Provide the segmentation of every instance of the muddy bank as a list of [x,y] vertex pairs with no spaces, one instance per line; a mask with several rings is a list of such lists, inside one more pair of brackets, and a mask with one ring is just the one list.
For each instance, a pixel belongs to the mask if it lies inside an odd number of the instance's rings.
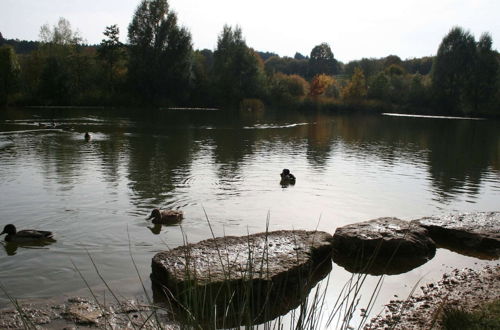
[[63,304],[54,305],[46,304],[22,304],[22,306],[17,308],[8,308],[0,310],[0,329],[65,329],[90,328],[135,329],[139,328],[148,329],[157,329],[160,323],[163,329],[180,329],[179,324],[170,320],[164,311],[154,309],[151,305],[133,300],[122,301],[118,303],[112,304],[97,303],[93,300],[88,298],[74,297],[69,299]]
[[465,269],[460,270],[456,269],[450,273],[444,274],[441,280],[436,283],[422,284],[408,300],[391,300],[386,306],[382,314],[372,319],[365,329],[423,329],[440,328],[442,309],[447,303],[462,308],[468,311],[473,311],[486,303],[500,298],[500,265],[488,266],[481,270]]

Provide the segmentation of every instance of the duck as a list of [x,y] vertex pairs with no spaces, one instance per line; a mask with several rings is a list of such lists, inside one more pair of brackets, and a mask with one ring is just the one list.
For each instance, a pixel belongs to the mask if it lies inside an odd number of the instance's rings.
[[183,212],[178,210],[166,210],[154,209],[151,213],[151,214],[147,220],[153,219],[152,222],[154,224],[174,224],[180,222],[183,218]]
[[30,229],[17,231],[15,226],[12,224],[7,224],[4,228],[0,235],[7,234],[5,238],[5,242],[21,243],[28,242],[37,242],[45,240],[53,240],[53,233],[49,231],[34,230]]
[[90,141],[92,137],[88,132],[85,132],[85,133],[84,137],[86,141]]
[[296,180],[296,178],[291,172],[290,174],[290,170],[285,168],[280,175],[281,177],[281,181],[282,183],[286,183],[295,184]]

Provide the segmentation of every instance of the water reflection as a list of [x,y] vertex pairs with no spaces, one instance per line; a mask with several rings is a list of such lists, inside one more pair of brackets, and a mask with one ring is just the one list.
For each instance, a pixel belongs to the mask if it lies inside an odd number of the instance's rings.
[[[499,122],[490,121],[457,121],[420,118],[366,116],[295,115],[295,122],[286,121],[279,116],[269,115],[270,123],[261,123],[262,118],[240,118],[223,114],[189,115],[179,112],[151,111],[126,113],[129,117],[121,117],[114,113],[107,113],[105,118],[84,117],[67,122],[76,132],[50,130],[13,134],[1,141],[4,157],[8,153],[19,152],[18,158],[33,157],[37,159],[47,181],[55,180],[61,189],[73,189],[78,183],[85,166],[98,154],[103,179],[116,187],[125,174],[130,188],[134,195],[132,201],[139,206],[146,203],[166,207],[174,206],[172,200],[176,187],[190,185],[190,180],[200,180],[192,172],[192,164],[203,152],[208,171],[214,171],[221,189],[237,195],[243,182],[242,167],[262,153],[279,156],[285,153],[300,156],[304,155],[313,168],[325,171],[334,157],[334,151],[366,162],[381,161],[389,168],[398,162],[426,165],[436,202],[447,203],[459,194],[466,193],[471,203],[478,194],[483,180],[492,170],[498,174],[500,167],[499,147],[500,143]],[[19,126],[32,125],[31,119],[4,121],[0,129],[6,130],[13,125]],[[94,125],[90,131],[96,132],[95,138],[85,144],[81,132],[89,131],[89,125]],[[53,112],[49,115],[58,122],[65,122],[64,112]],[[214,129],[205,129],[208,125]]]
[[13,242],[2,242],[2,246],[3,246],[8,256],[12,256],[16,255],[19,248],[32,249],[48,249],[48,246],[56,242],[56,240],[52,239],[48,240],[46,240],[35,242],[25,242],[21,243]]
[[[44,277],[46,292],[57,294],[75,283],[72,272],[59,272],[52,269],[57,262],[61,265],[71,258],[78,258],[83,246],[91,248],[106,266],[105,276],[120,280],[130,262],[127,227],[133,240],[149,243],[148,248],[136,247],[142,275],[149,273],[152,253],[165,249],[164,240],[173,248],[183,243],[181,227],[148,227],[143,218],[155,207],[182,209],[188,215],[182,226],[191,243],[211,237],[204,213],[206,209],[216,236],[239,235],[265,230],[266,214],[270,213],[270,226],[274,229],[320,229],[333,233],[338,226],[382,216],[397,216],[408,219],[435,214],[439,211],[483,211],[497,208],[500,194],[500,123],[496,121],[459,121],[365,115],[336,115],[270,111],[256,115],[218,111],[190,113],[149,110],[92,110],[68,109],[50,110],[0,110],[0,220],[19,218],[22,225],[48,225],[62,236],[61,245],[49,247],[51,253],[57,250],[58,256],[42,253],[34,259],[45,272],[58,275]],[[297,185],[283,189],[278,184],[278,175],[283,168],[290,168],[298,178]],[[15,296],[36,295],[40,288],[13,277],[9,283],[19,289]],[[39,129],[36,122],[50,123],[53,118],[57,125],[65,125],[73,130]],[[18,272],[31,272],[31,265],[11,261]],[[88,143],[83,139],[86,130],[94,136]],[[6,262],[0,254],[0,270]]]

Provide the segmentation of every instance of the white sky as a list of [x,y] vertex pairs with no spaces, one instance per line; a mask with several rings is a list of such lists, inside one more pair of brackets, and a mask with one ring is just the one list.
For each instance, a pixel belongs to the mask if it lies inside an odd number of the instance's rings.
[[[498,49],[500,34],[500,0],[308,0],[304,1],[288,0],[169,0],[170,8],[177,12],[180,23],[191,31],[195,49],[215,49],[218,35],[224,24],[241,26],[247,45],[257,50],[275,52],[282,56],[293,56],[296,51],[308,56],[313,47],[323,42],[329,43],[336,58],[344,62],[365,57],[382,57],[392,54],[407,58],[434,55],[442,39],[452,27],[457,25],[469,30],[478,38],[482,32],[491,32],[494,43],[493,48]],[[68,19],[74,29],[78,29],[87,43],[100,43],[105,26],[119,24],[122,42],[126,40],[127,27],[140,0],[0,0],[0,31],[5,38],[15,38],[29,40],[38,40],[40,26],[46,23],[56,24],[60,16]]]

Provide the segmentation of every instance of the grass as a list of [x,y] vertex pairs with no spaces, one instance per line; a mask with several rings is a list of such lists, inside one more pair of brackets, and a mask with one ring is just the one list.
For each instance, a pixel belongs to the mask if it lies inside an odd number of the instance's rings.
[[483,305],[473,312],[467,311],[459,307],[452,305],[448,305],[443,308],[442,324],[444,330],[453,330],[457,329],[466,330],[499,329],[500,329],[500,298],[494,301]]

